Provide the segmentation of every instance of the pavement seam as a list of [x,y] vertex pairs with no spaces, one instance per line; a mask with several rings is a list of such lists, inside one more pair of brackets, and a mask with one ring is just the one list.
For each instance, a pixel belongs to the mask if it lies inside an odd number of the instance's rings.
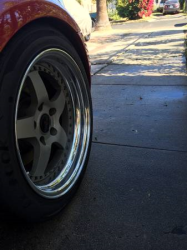
[[[154,64],[142,64],[138,63],[140,64],[136,63],[132,63],[130,64],[124,63],[111,63],[112,66],[121,66],[119,65],[128,66],[146,66],[144,67],[151,66],[164,66],[162,64],[158,65]],[[186,62],[182,62],[178,64],[180,64],[180,66],[185,66],[186,64]],[[159,60],[158,63],[159,63],[163,60]]]
[[143,87],[147,86],[158,87],[187,87],[187,83],[186,85],[156,85],[148,84],[150,85],[146,84],[144,85],[140,84],[136,85],[138,84],[96,84],[98,83],[94,84],[93,82],[92,87],[93,85],[98,86],[139,86],[137,87],[141,86]]
[[185,153],[186,155],[187,151],[180,150],[164,149],[160,148],[148,147],[139,146],[127,145],[123,144],[111,143],[104,142],[92,141],[92,143],[97,144],[111,146],[125,147],[134,148],[143,149],[154,150],[161,151],[172,152],[181,153]]

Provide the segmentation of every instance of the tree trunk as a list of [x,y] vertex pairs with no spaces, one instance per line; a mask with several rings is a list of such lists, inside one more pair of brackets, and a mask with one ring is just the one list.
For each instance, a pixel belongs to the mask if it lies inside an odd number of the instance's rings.
[[111,26],[109,20],[107,11],[107,7],[106,0],[97,0],[97,17],[96,26],[96,30],[106,30],[111,29]]

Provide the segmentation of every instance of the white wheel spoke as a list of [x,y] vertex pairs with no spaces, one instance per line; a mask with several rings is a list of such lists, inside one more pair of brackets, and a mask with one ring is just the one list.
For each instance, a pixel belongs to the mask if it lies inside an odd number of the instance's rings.
[[34,128],[34,117],[27,117],[29,118],[25,118],[18,120],[17,119],[16,126],[17,138],[19,139],[32,138],[36,137],[36,132]]
[[67,135],[63,128],[60,126],[59,125],[58,135],[56,139],[56,142],[64,148],[66,147],[67,141]]
[[33,176],[43,176],[48,165],[49,160],[51,152],[51,145],[44,145],[38,141],[36,139],[34,143],[34,158],[33,165],[32,169],[30,173]]
[[29,73],[29,76],[32,82],[33,86],[34,87],[38,102],[38,103],[42,103],[42,102],[50,100],[49,99],[49,97],[45,86],[43,81],[41,77],[37,71],[32,71],[34,72]]

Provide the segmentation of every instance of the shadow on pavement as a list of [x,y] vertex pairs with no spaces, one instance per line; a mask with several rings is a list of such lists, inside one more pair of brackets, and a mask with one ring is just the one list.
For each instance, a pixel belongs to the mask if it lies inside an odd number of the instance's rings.
[[186,23],[175,24],[174,26],[177,27],[182,27],[187,25],[187,21]]

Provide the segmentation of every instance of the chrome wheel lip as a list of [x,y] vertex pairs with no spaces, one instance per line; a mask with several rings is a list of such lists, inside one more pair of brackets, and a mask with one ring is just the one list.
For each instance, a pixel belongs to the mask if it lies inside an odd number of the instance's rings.
[[[76,182],[80,175],[82,171],[88,152],[90,142],[91,126],[91,115],[90,110],[91,106],[86,88],[86,84],[84,80],[81,72],[77,64],[73,58],[69,54],[62,50],[57,48],[51,48],[41,52],[41,53],[34,58],[28,67],[22,79],[21,83],[17,97],[15,115],[15,133],[16,145],[19,161],[24,174],[26,179],[31,187],[40,195],[45,198],[52,199],[58,198],[62,196],[68,192]],[[28,176],[24,167],[22,160],[21,154],[19,149],[17,133],[16,124],[18,113],[18,107],[21,94],[26,78],[30,71],[32,67],[44,57],[48,54],[52,53],[57,53],[58,55],[62,55],[69,59],[73,63],[76,68],[77,73],[79,73],[79,82],[76,77],[76,84],[75,88],[79,104],[82,108],[76,115],[77,122],[76,133],[73,138],[73,142],[72,145],[77,145],[75,153],[71,151],[70,156],[66,164],[66,166],[57,177],[53,181],[46,185],[40,186],[35,185],[32,181]],[[73,163],[76,165],[72,173],[66,182],[63,182],[68,173],[71,169]],[[71,93],[72,86],[68,86]],[[83,87],[79,84],[81,79]],[[83,127],[82,127],[81,123],[83,123]],[[72,162],[72,156],[74,161]],[[72,98],[73,102],[75,100]],[[75,103],[72,104],[75,105]],[[84,131],[84,133],[81,132]]]

